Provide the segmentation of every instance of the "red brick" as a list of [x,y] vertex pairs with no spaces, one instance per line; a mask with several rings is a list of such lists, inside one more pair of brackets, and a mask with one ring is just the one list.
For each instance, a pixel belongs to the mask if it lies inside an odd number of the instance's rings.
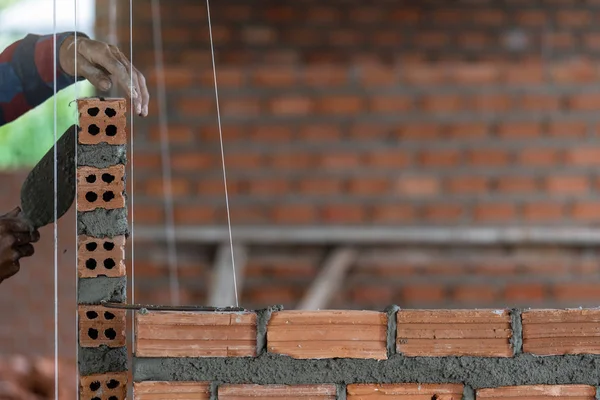
[[456,112],[461,111],[464,107],[464,99],[458,95],[442,94],[438,94],[436,95],[429,95],[425,97],[422,101],[422,107],[424,111],[429,112],[435,113],[440,112]]
[[[255,169],[262,167],[264,160],[264,155],[255,153],[243,153],[225,152],[225,162],[227,170],[232,170],[236,169],[245,170],[254,168]],[[213,164],[213,169],[216,164]]]
[[281,125],[274,125],[260,124],[262,125],[251,130],[251,137],[253,141],[262,141],[271,143],[284,142],[289,142],[293,136],[292,130],[289,126]]
[[276,153],[271,156],[269,165],[274,168],[286,170],[291,170],[308,168],[315,162],[316,156],[312,154],[297,151],[293,152]]
[[508,95],[502,94],[484,94],[480,95],[475,95],[470,101],[470,108],[475,111],[484,112],[496,112],[507,111],[511,106],[512,99]]
[[512,63],[504,68],[504,80],[507,84],[523,86],[529,86],[541,84],[544,80],[544,64],[537,62],[525,62],[523,63]]
[[[230,217],[233,224],[264,224],[267,220],[267,214],[264,208],[260,206],[242,205],[241,204],[230,207]],[[227,211],[224,205],[218,212],[216,219],[220,223],[226,223],[227,219]]]
[[258,398],[263,399],[272,399],[276,400],[280,399],[299,400],[309,399],[320,400],[330,400],[336,397],[337,389],[335,385],[331,384],[326,384],[310,385],[306,384],[296,385],[284,385],[270,384],[266,385],[248,384],[227,384],[218,386],[218,398],[224,400],[233,400],[254,399]]
[[176,107],[182,115],[191,117],[211,115],[216,112],[215,100],[211,98],[189,97],[185,97],[180,100],[176,103]]
[[419,159],[420,164],[426,167],[451,167],[455,166],[459,164],[461,159],[461,153],[457,150],[450,149],[446,150],[426,150],[421,153]]
[[564,31],[562,32],[555,32],[547,33],[545,38],[548,46],[557,50],[566,50],[576,45],[576,39],[573,33]]
[[334,47],[347,46],[359,46],[363,41],[364,35],[363,37],[362,33],[355,29],[347,29],[335,28],[329,30],[328,34],[329,38],[329,44]]
[[370,110],[377,113],[397,113],[410,111],[413,107],[412,98],[407,96],[395,96],[381,95],[383,96],[374,97],[370,99]]
[[297,80],[297,75],[295,69],[283,66],[271,66],[267,67],[260,67],[254,71],[253,83],[258,86],[275,87],[287,87],[296,84]]
[[581,84],[594,82],[597,78],[597,74],[595,66],[588,60],[580,60],[571,60],[565,61],[551,67],[550,70],[550,76],[555,83],[564,84]]
[[416,7],[400,7],[395,9],[388,15],[392,21],[402,24],[406,24],[411,25],[416,23],[420,21],[423,16],[422,10]]
[[577,147],[570,149],[566,151],[566,163],[581,166],[595,166],[600,165],[600,148],[591,146],[586,146],[584,147]]
[[388,178],[371,177],[356,177],[351,179],[349,183],[349,192],[354,195],[364,196],[363,195],[377,196],[386,194],[390,190],[391,184]]
[[545,148],[532,148],[522,150],[518,158],[518,162],[525,165],[534,166],[550,166],[556,164],[560,161],[560,155],[558,150]]
[[490,63],[461,63],[452,67],[450,71],[450,78],[453,83],[460,85],[480,85],[493,84],[498,82],[500,77],[500,71],[497,65]]
[[157,206],[141,204],[137,203],[132,211],[134,218],[135,222],[139,224],[147,225],[154,224],[162,224],[164,217],[164,210],[162,206],[156,205]]
[[505,288],[504,293],[504,297],[506,301],[511,302],[521,302],[525,303],[536,302],[541,302],[545,300],[546,296],[546,289],[544,285],[540,283],[528,283],[524,284],[510,284]]
[[[194,138],[194,132],[189,126],[183,125],[168,125],[166,132],[166,136],[169,143],[188,143],[193,142]],[[150,132],[150,136],[153,141],[161,141],[161,130],[159,126],[153,126]],[[133,161],[137,161],[137,157],[136,159]]]
[[363,205],[359,204],[331,204],[323,207],[321,215],[323,222],[330,223],[341,223],[348,224],[365,222],[366,217],[366,213]]
[[390,125],[383,123],[359,123],[351,127],[348,133],[350,137],[355,138],[360,140],[377,141],[383,141],[389,139],[391,129]]
[[197,171],[210,168],[215,166],[220,159],[217,158],[210,154],[201,154],[197,152],[188,153],[178,152],[176,155],[171,157],[171,165],[174,170],[192,170]]
[[597,283],[579,282],[572,282],[566,283],[557,283],[552,286],[552,295],[556,300],[561,301],[575,302],[580,301],[586,301],[597,302],[600,298],[600,287]]
[[[190,185],[188,180],[183,178],[171,178],[171,194],[176,197],[180,196],[184,196],[190,192]],[[161,178],[156,180],[150,180],[146,185],[145,194],[152,196],[163,196],[168,188],[167,186],[167,182],[163,182]]]
[[446,32],[434,30],[428,31],[424,29],[420,29],[420,30],[416,32],[413,38],[413,44],[419,48],[441,48],[449,44],[450,40],[449,36]]
[[361,68],[360,81],[363,86],[368,87],[387,87],[399,84],[399,72],[396,68],[378,64],[376,65],[366,65]]
[[525,111],[556,111],[560,109],[561,103],[561,96],[557,95],[531,94],[526,94],[517,99],[517,107]]
[[373,212],[373,222],[385,224],[391,224],[410,221],[414,220],[416,216],[416,212],[413,206],[405,204],[393,204],[389,205],[377,205]]
[[316,178],[308,178],[302,179],[299,183],[299,190],[302,194],[309,195],[331,195],[338,194],[342,192],[342,180],[334,178]]
[[306,18],[314,23],[326,24],[328,25],[339,21],[342,15],[342,11],[336,7],[320,5],[314,5],[316,6],[307,7],[306,12],[307,13]]
[[[219,65],[217,69],[217,82],[218,88],[236,88],[241,87],[246,83],[245,78],[245,70],[238,67],[231,67]],[[203,86],[210,88],[214,90],[214,73],[212,69],[206,69],[200,72],[200,80]]]
[[260,306],[266,306],[274,304],[293,304],[298,298],[299,294],[297,288],[290,285],[283,285],[279,284],[276,288],[272,286],[247,289],[244,298],[245,298],[244,303],[251,302]]
[[[556,397],[567,399],[594,400],[596,391],[595,386],[581,385],[573,385],[534,385],[512,386],[507,386],[496,388],[478,389],[475,394],[478,399],[486,400],[499,398],[504,399],[510,398],[529,399],[535,398],[540,399],[546,399]],[[554,347],[556,346],[549,346],[545,343],[540,343],[541,346]]]
[[398,135],[403,139],[436,139],[440,137],[442,127],[440,125],[428,123],[408,123],[398,128]]
[[[192,68],[185,66],[165,66],[163,73],[164,84],[169,88],[185,88],[194,84],[196,73]],[[148,75],[147,73],[147,84],[154,86],[158,84],[159,78],[158,72],[156,69],[152,69]]]
[[467,50],[478,48],[488,47],[492,45],[494,37],[489,34],[485,32],[477,31],[463,31],[457,34],[457,42],[458,46]]
[[548,191],[554,194],[582,194],[588,192],[590,188],[589,180],[587,176],[577,175],[552,175],[547,178],[546,185]]
[[505,165],[509,162],[509,157],[508,153],[504,150],[494,149],[475,149],[470,151],[468,158],[469,162],[474,165],[481,166],[496,166]]
[[574,27],[581,28],[591,23],[592,19],[592,14],[591,10],[559,10],[556,14],[556,19],[561,28],[564,26],[567,27]]
[[525,204],[523,208],[523,218],[528,221],[542,222],[543,221],[554,221],[562,219],[564,214],[564,206],[558,203],[542,202],[533,203]]
[[583,42],[588,49],[593,51],[597,51],[600,47],[600,33],[592,32],[586,32],[582,34],[582,38]]
[[492,286],[483,284],[473,285],[457,286],[453,291],[452,297],[455,302],[462,303],[483,305],[492,303],[498,298],[498,290]]
[[585,136],[587,132],[587,124],[583,122],[575,121],[553,121],[549,123],[548,130],[548,134],[554,136],[577,137]]
[[[232,142],[240,140],[246,138],[248,133],[247,128],[243,126],[237,125],[223,124],[221,128],[222,138],[224,143]],[[221,135],[220,134],[218,125],[203,125],[200,129],[200,137],[202,141],[220,144]]]
[[475,207],[474,212],[475,219],[479,221],[486,222],[506,222],[516,217],[516,208],[514,204],[496,203],[490,203],[486,204],[479,204]]
[[176,223],[185,225],[196,224],[207,224],[215,222],[216,211],[212,206],[198,205],[178,205],[174,211],[174,218]]
[[498,190],[502,192],[534,192],[537,188],[536,180],[534,178],[525,176],[508,176],[499,178],[497,185]]
[[435,304],[444,301],[446,298],[446,290],[443,285],[435,284],[412,284],[409,286],[404,286],[400,291],[402,302],[401,304],[407,304],[418,307],[429,304]]
[[355,168],[361,165],[361,159],[360,155],[354,152],[332,152],[330,153],[326,153],[321,155],[319,165],[324,168],[341,169]]
[[313,223],[317,220],[317,211],[316,207],[306,204],[289,204],[285,205],[279,205],[275,206],[272,212],[272,216],[275,221],[279,223],[290,223],[294,224]]
[[456,204],[449,204],[445,203],[443,204],[436,204],[426,205],[424,209],[424,216],[426,220],[431,221],[440,222],[444,222],[455,221],[461,218],[464,212],[463,206]]
[[[402,71],[402,79],[404,84],[415,86],[436,86],[445,83],[447,76],[444,68],[436,65],[423,64],[417,63],[419,64],[410,64],[405,66]],[[461,98],[454,97],[455,101]]]
[[271,44],[276,42],[277,38],[277,33],[275,29],[265,26],[247,26],[243,28],[240,36],[244,42],[250,44],[254,45],[258,45]]
[[437,195],[440,191],[440,182],[435,176],[406,176],[398,179],[396,188],[397,188],[399,194],[407,196],[432,196]]
[[[204,178],[199,182],[197,188],[197,195],[202,196],[225,196],[225,189],[223,177],[219,177],[217,178]],[[241,189],[243,185],[242,182],[231,178],[232,177],[227,177],[227,189],[229,195],[234,195],[240,193]]]
[[574,94],[568,98],[568,107],[573,110],[578,111],[597,111],[600,106],[600,93],[582,93],[580,94]]
[[345,68],[332,65],[312,65],[304,67],[302,74],[302,83],[310,86],[325,87],[341,86],[348,82],[348,70]]
[[320,99],[318,103],[318,108],[321,113],[328,114],[350,114],[358,112],[363,108],[363,98],[356,96],[328,96]]
[[300,126],[298,134],[301,140],[309,142],[336,141],[340,140],[341,134],[340,127],[336,125],[330,124],[310,124],[312,125]]
[[161,168],[161,156],[160,152],[152,153],[136,152],[134,160],[134,167],[139,170],[157,169]]
[[600,221],[600,203],[591,201],[583,201],[574,203],[572,210],[572,218],[580,221],[584,223],[587,222],[595,222]]
[[393,303],[394,297],[394,292],[393,288],[388,286],[375,285],[373,286],[361,286],[350,289],[350,299],[357,304],[361,304],[361,306],[380,306],[378,307],[386,306]]
[[266,19],[272,22],[286,22],[293,21],[296,14],[294,9],[292,6],[284,5],[271,5],[264,10],[264,15]]
[[249,182],[249,193],[252,195],[262,196],[283,195],[289,191],[289,180],[285,179],[268,179],[254,179]]
[[455,193],[484,193],[488,191],[488,178],[480,176],[460,176],[451,178],[448,183],[448,188],[450,192]]
[[468,13],[471,17],[473,22],[485,26],[500,26],[506,23],[508,18],[506,11],[499,9],[475,9]]
[[482,138],[486,136],[489,131],[489,127],[484,123],[458,123],[450,125],[446,128],[447,134],[454,138],[460,139],[473,138]]
[[[221,112],[222,116],[226,116],[230,115],[237,116],[254,116],[259,115],[261,111],[260,106],[259,100],[255,98],[241,98],[236,96],[235,98],[224,98],[220,100]],[[216,108],[215,111],[216,114]]]
[[457,25],[465,21],[465,17],[464,13],[460,10],[456,8],[448,8],[436,7],[431,10],[431,14],[430,18],[437,24],[444,25]]
[[521,25],[541,27],[547,24],[548,20],[548,13],[542,10],[533,10],[521,9],[516,12],[515,18],[518,24]]
[[410,156],[407,151],[400,149],[395,150],[378,150],[370,152],[365,155],[366,159],[366,163],[374,167],[395,169],[405,167],[410,164]]
[[269,111],[276,115],[302,115],[309,114],[314,111],[314,103],[312,99],[304,96],[296,96],[291,95],[283,97],[275,98],[269,102]]

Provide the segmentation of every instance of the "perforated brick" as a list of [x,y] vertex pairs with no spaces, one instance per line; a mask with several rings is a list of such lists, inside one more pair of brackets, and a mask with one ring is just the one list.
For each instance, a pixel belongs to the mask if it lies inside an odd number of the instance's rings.
[[177,399],[209,400],[211,392],[210,383],[204,382],[181,382],[150,381],[146,382],[133,382],[135,400]]
[[117,236],[113,238],[97,238],[81,235],[78,239],[79,243],[78,254],[78,276],[82,278],[91,278],[100,276],[113,277],[121,277],[126,276],[126,266],[124,261],[125,255],[125,244],[126,240],[125,236]]
[[78,200],[77,207],[78,211],[91,211],[97,208],[114,209],[125,207],[125,183],[124,179],[125,169],[125,165],[117,165],[106,168],[82,167],[77,168]]
[[78,140],[80,144],[85,144],[90,145],[102,143],[106,143],[114,145],[121,145],[126,144],[127,140],[126,129],[126,100],[121,98],[113,99],[89,98],[87,99],[78,99],[80,133]]
[[126,310],[111,309],[101,306],[79,306],[79,342],[81,347],[99,347],[103,345],[110,347],[122,347],[126,345]]
[[126,373],[109,373],[103,374],[85,376],[80,377],[80,400],[125,400],[127,392],[127,383],[128,379]]

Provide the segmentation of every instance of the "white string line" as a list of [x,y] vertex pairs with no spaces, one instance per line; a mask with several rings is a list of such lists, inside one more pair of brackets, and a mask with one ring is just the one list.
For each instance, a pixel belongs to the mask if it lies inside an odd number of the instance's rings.
[[59,389],[58,385],[59,381],[58,358],[58,228],[57,217],[58,187],[57,182],[58,180],[57,149],[56,145],[57,141],[57,51],[57,1],[55,0],[53,2],[53,95],[54,133],[54,161],[53,165],[54,169],[54,223],[54,372],[54,386],[55,400],[59,400]]
[[[134,112],[133,89],[133,71],[131,68],[130,73],[130,155],[130,179],[131,189],[130,193],[131,201],[131,233],[130,231],[131,244],[131,304],[135,303],[135,283],[134,232],[134,187],[133,183],[134,169]],[[129,0],[129,32],[130,54],[130,62],[133,66],[133,0]],[[131,337],[135,338],[135,312],[133,312],[131,316]],[[132,340],[132,351],[135,352],[135,340]]]
[[219,102],[217,81],[215,57],[212,30],[209,0],[206,0],[208,23],[209,30],[211,51],[214,82],[217,113],[218,125],[220,141],[221,154],[223,175],[225,191],[225,195],[229,236],[233,274],[233,281],[235,296],[235,303],[236,307],[239,307],[236,270],[232,236],[231,220],[226,173],[224,151],[222,130],[221,121]]
[[170,294],[172,305],[180,305],[180,289],[178,273],[178,264],[176,246],[174,212],[172,186],[172,175],[169,142],[168,119],[166,105],[166,95],[164,67],[161,14],[160,7],[160,0],[152,0],[152,12],[153,36],[155,47],[155,66],[157,78],[157,88],[159,111],[159,121],[161,140],[161,154],[163,181],[164,210],[166,222],[165,226],[167,241],[168,262],[169,270]]
[[[78,100],[80,96],[78,81],[78,51],[77,42],[78,38],[77,34],[78,28],[78,0],[74,0],[74,16],[75,20],[74,27],[74,58],[75,62],[74,67],[74,83],[75,99]],[[75,244],[76,242],[75,251],[75,291],[76,305],[78,302],[79,283],[78,274],[78,251],[79,249],[77,235],[78,229],[77,222],[77,218],[75,218],[75,229],[76,235]],[[77,141],[78,131],[74,132],[69,132],[66,134],[73,134],[76,136],[74,141],[75,149],[75,169],[77,165],[78,155],[78,139]],[[78,205],[78,198],[77,194],[78,190],[78,180],[75,178],[75,211],[77,215]],[[76,312],[75,320],[76,324],[75,326],[76,338],[79,334],[79,313]],[[79,387],[79,367],[75,373],[76,383],[76,387]],[[78,116],[78,105],[76,105],[75,119],[77,125],[79,125]],[[76,350],[76,359],[79,360],[79,346],[75,346]]]

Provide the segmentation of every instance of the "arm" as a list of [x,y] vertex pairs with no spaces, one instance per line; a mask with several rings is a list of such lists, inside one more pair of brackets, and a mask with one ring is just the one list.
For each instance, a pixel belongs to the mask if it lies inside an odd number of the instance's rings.
[[[59,52],[54,53],[54,44],[53,35],[46,35],[42,36],[30,34],[8,47],[4,52],[0,53],[0,126],[13,121],[30,110],[41,104],[54,95],[54,83],[56,80],[57,92],[75,83],[75,78],[66,73],[61,67],[59,57]],[[63,41],[74,34],[71,32],[56,34],[57,49],[60,49]],[[55,80],[54,73],[54,57],[55,53],[57,73]],[[77,33],[78,37],[88,38],[84,33]]]

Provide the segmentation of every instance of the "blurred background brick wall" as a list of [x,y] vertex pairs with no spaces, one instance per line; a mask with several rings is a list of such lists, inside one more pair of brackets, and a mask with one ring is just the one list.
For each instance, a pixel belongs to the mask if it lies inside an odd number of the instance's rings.
[[[311,226],[402,227],[596,227],[600,219],[600,113],[600,68],[600,2],[591,0],[514,0],[408,1],[304,0],[292,2],[230,0],[211,4],[234,239],[237,226],[280,226],[289,229]],[[392,302],[404,307],[497,307],[501,306],[562,307],[596,305],[600,297],[599,253],[595,245],[469,245],[401,244],[364,247],[331,307],[379,309]],[[176,224],[180,227],[224,227],[226,219],[210,50],[205,3],[197,0],[170,0],[161,3]],[[135,231],[164,225],[160,143],[150,0],[136,0],[134,9],[133,62],[148,77],[153,97],[150,118],[135,121]],[[293,308],[314,279],[330,247],[325,243],[311,246],[298,244],[253,246],[250,250],[241,300],[244,307],[260,307],[276,303]],[[170,303],[165,243],[136,241],[136,303]],[[178,247],[182,303],[205,304],[215,252],[214,245],[180,241]],[[28,297],[23,285],[30,279],[43,280],[43,290],[52,292],[52,250],[50,229],[34,260],[25,262],[34,279],[23,273],[0,286],[4,309]],[[129,55],[128,2],[119,1],[119,46]],[[98,1],[97,37],[108,37],[108,0]],[[17,353],[52,351],[49,335],[39,346],[14,345]],[[65,280],[74,280],[74,263],[67,257]],[[64,287],[64,297],[74,299],[73,287]],[[51,303],[42,306],[52,322]],[[3,175],[2,182],[23,179]],[[75,221],[64,220],[66,233]]]

